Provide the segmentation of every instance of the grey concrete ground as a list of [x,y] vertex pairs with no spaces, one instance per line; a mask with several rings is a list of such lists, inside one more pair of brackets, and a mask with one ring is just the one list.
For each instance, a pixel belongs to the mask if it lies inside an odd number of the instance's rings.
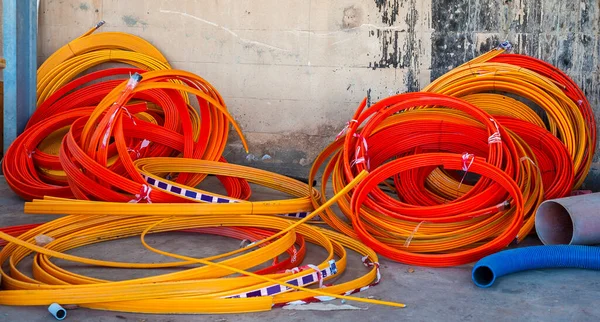
[[[69,311],[66,321],[217,321],[221,322],[232,321],[276,320],[281,321],[509,321],[521,320],[536,321],[600,321],[600,309],[597,298],[600,294],[600,276],[599,272],[580,270],[539,270],[520,273],[501,278],[491,289],[480,289],[474,286],[470,279],[471,265],[452,268],[437,269],[409,266],[381,259],[383,283],[357,296],[374,298],[406,303],[408,307],[401,309],[347,302],[364,310],[358,311],[292,311],[280,309],[259,313],[236,315],[149,315],[90,310],[81,308]],[[196,256],[204,256],[220,253],[239,246],[239,241],[218,237],[175,233],[150,236],[149,242],[163,249]],[[98,259],[110,259],[124,261],[160,261],[165,259],[144,249],[136,238],[132,238],[75,249],[70,253]],[[14,195],[1,176],[0,183],[0,226],[5,226],[46,221],[53,217],[27,215],[23,214],[23,202]],[[14,307],[0,306],[0,321],[54,321],[44,307]],[[158,273],[153,271],[119,270],[79,267],[72,263],[56,261],[62,266],[77,272],[100,278],[111,279],[124,279]],[[347,272],[340,279],[347,279],[361,273],[364,269],[356,254],[352,254]],[[323,253],[314,248],[304,263],[320,262]],[[259,198],[269,196],[268,192],[258,192],[254,195]],[[529,245],[538,243],[533,239],[526,241]],[[20,266],[26,271],[27,261]]]

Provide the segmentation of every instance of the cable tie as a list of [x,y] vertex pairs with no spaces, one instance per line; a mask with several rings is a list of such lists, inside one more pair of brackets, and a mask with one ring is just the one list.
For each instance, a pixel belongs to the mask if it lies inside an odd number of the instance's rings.
[[354,122],[358,123],[358,121],[354,119],[353,119],[348,122],[346,122],[346,124],[344,128],[339,132],[335,139],[336,142],[340,137],[346,133],[349,128],[351,123]]
[[579,106],[580,108],[583,104],[583,99],[582,101],[581,99],[577,101],[578,108]]
[[142,200],[146,200],[148,204],[149,203],[152,203],[150,196],[152,189],[149,185],[145,184],[143,184],[141,188],[140,193],[135,195],[136,198],[129,201],[128,203],[138,203],[142,201]]

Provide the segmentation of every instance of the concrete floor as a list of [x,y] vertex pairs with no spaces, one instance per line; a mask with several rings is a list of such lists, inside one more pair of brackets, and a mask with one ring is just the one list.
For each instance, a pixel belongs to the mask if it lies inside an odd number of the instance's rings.
[[[292,311],[280,309],[259,313],[236,315],[149,315],[90,310],[81,308],[69,311],[66,321],[220,321],[252,321],[265,319],[283,321],[379,321],[396,320],[425,321],[512,321],[517,320],[540,321],[600,321],[600,307],[597,302],[600,289],[600,276],[599,272],[580,270],[539,270],[520,273],[500,278],[491,289],[480,289],[474,286],[470,279],[471,265],[441,269],[409,266],[381,259],[383,280],[381,284],[357,295],[406,303],[408,307],[401,309],[348,302],[346,303],[365,309],[360,311]],[[203,256],[220,253],[239,246],[239,241],[218,237],[175,233],[150,236],[148,240],[164,249],[190,255]],[[76,249],[69,253],[100,259],[110,258],[123,261],[160,261],[165,259],[144,249],[135,237]],[[53,217],[23,215],[23,202],[15,196],[5,183],[4,178],[0,176],[0,226],[42,222]],[[44,307],[12,307],[0,306],[0,321],[54,321]],[[124,279],[158,273],[153,271],[99,269],[86,267],[78,267],[72,263],[56,262],[77,272],[100,278],[113,279]],[[340,279],[347,279],[364,271],[357,254],[352,254],[349,263],[350,267]],[[309,250],[305,263],[320,262],[323,252]],[[255,196],[263,198],[271,194],[265,192],[255,192]],[[526,240],[526,244],[537,244],[536,239]],[[340,300],[329,303],[339,304]]]

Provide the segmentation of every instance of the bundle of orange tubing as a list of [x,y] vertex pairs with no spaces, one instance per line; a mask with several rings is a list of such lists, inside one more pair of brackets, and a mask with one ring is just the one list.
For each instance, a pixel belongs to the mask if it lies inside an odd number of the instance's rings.
[[456,68],[434,81],[421,92],[401,94],[383,99],[368,108],[364,100],[337,138],[315,160],[309,176],[311,182],[322,170],[321,187],[322,196],[312,198],[315,206],[325,201],[328,185],[335,194],[361,171],[367,170],[371,173],[354,189],[337,202],[344,219],[331,209],[320,217],[335,229],[361,241],[388,258],[408,264],[428,266],[453,266],[472,262],[523,239],[533,230],[535,210],[543,200],[564,197],[580,187],[587,175],[596,145],[596,133],[594,117],[589,103],[582,92],[569,77],[549,64],[527,56],[505,53],[509,48],[505,44]]

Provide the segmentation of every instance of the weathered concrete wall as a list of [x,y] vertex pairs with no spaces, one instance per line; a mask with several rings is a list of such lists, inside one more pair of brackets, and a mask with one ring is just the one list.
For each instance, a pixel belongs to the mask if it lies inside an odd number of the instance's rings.
[[[219,90],[250,141],[251,152],[257,160],[267,153],[273,159],[253,161],[256,165],[290,173],[305,173],[313,157],[330,141],[350,117],[362,98],[368,97],[371,102],[399,92],[417,90],[449,69],[491,48],[504,38],[513,41],[517,52],[542,58],[565,70],[585,91],[594,105],[598,107],[598,1],[524,0],[327,0],[261,0],[42,0],[40,14],[39,61],[101,19],[107,22],[103,30],[118,30],[140,35],[156,45],[176,67],[194,72],[212,82]],[[227,157],[238,162],[248,162],[237,141],[233,137]]]

